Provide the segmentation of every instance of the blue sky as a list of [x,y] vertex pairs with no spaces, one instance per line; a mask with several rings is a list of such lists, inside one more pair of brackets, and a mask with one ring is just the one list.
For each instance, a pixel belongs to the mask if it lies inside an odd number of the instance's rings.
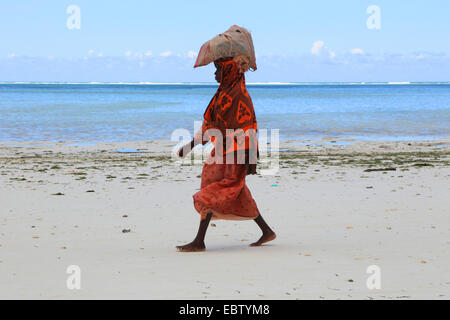
[[[255,1],[159,1],[47,0],[19,0],[0,2],[0,81],[132,81],[166,82],[213,81],[213,66],[193,69],[195,54],[203,43],[235,23],[252,31],[257,57],[258,71],[246,75],[250,82],[369,81],[450,81],[450,0],[408,1],[377,0]],[[71,4],[80,7],[81,29],[68,29],[66,23],[70,15],[66,11]],[[365,10],[375,4],[380,10],[380,29],[369,29],[366,23],[370,16]]]

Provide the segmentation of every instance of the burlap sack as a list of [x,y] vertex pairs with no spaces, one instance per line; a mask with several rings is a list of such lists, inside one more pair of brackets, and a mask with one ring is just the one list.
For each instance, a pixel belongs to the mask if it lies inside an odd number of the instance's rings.
[[[194,68],[207,65],[212,62],[221,58],[244,58],[248,63],[248,68],[254,71],[257,69],[254,48],[251,33],[244,28],[234,25],[225,32],[218,35],[201,46]],[[243,72],[248,71],[244,69]]]

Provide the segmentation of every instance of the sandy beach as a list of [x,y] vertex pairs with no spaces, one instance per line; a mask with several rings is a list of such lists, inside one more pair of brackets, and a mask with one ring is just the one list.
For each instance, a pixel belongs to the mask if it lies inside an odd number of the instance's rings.
[[[192,196],[200,186],[201,163],[179,165],[170,158],[173,142],[161,140],[76,146],[62,143],[0,143],[0,298],[63,299],[409,299],[450,299],[450,293],[450,179],[450,139],[428,141],[376,142],[329,140],[316,141],[284,141],[281,147],[278,174],[249,176],[246,181],[262,213],[279,237],[274,241],[257,249],[247,246],[260,237],[258,226],[252,221],[213,221],[206,236],[207,251],[200,253],[179,253],[174,246],[191,241],[197,229],[199,216],[193,207]],[[80,266],[81,274],[81,290],[68,290],[66,269],[72,265]],[[368,278],[367,267],[379,266],[382,288],[370,290],[366,284]],[[367,172],[366,169],[385,169]]]

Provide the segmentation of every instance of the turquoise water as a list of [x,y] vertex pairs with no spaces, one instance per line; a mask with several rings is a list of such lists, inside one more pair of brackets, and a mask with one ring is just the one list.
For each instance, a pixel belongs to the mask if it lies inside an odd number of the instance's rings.
[[[93,84],[4,84],[0,85],[0,141],[84,141],[88,142],[145,140],[156,138],[169,138],[175,128],[185,128],[193,132],[193,122],[201,119],[205,108],[216,90],[217,85],[198,85],[190,84],[168,85]],[[280,129],[280,138],[285,139],[312,139],[326,137],[391,140],[430,139],[450,136],[450,84],[366,85],[330,84],[292,85],[249,85],[248,89],[252,97],[256,112],[259,128]]]

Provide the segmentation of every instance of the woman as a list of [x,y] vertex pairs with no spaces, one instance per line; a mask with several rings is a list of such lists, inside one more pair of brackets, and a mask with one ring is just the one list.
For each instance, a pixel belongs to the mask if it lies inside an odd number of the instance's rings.
[[[205,250],[204,238],[211,219],[238,220],[254,220],[262,230],[262,235],[259,240],[251,244],[251,246],[259,246],[276,238],[275,234],[263,219],[251,194],[245,183],[246,174],[256,174],[256,165],[255,146],[257,142],[256,135],[256,119],[251,98],[246,89],[244,72],[249,69],[249,59],[244,56],[220,58],[214,62],[216,67],[215,78],[220,84],[216,93],[205,111],[202,128],[191,142],[180,149],[178,153],[181,158],[188,153],[199,143],[206,144],[210,139],[215,145],[210,157],[204,165],[202,173],[201,190],[193,196],[194,200],[194,206],[201,216],[200,225],[196,238],[189,244],[176,247],[180,252],[196,252]],[[238,129],[246,133],[254,129],[255,135],[244,135],[245,143],[240,143],[234,135],[228,141],[230,128],[235,133]],[[211,130],[223,134],[223,144],[217,137],[210,134]]]

